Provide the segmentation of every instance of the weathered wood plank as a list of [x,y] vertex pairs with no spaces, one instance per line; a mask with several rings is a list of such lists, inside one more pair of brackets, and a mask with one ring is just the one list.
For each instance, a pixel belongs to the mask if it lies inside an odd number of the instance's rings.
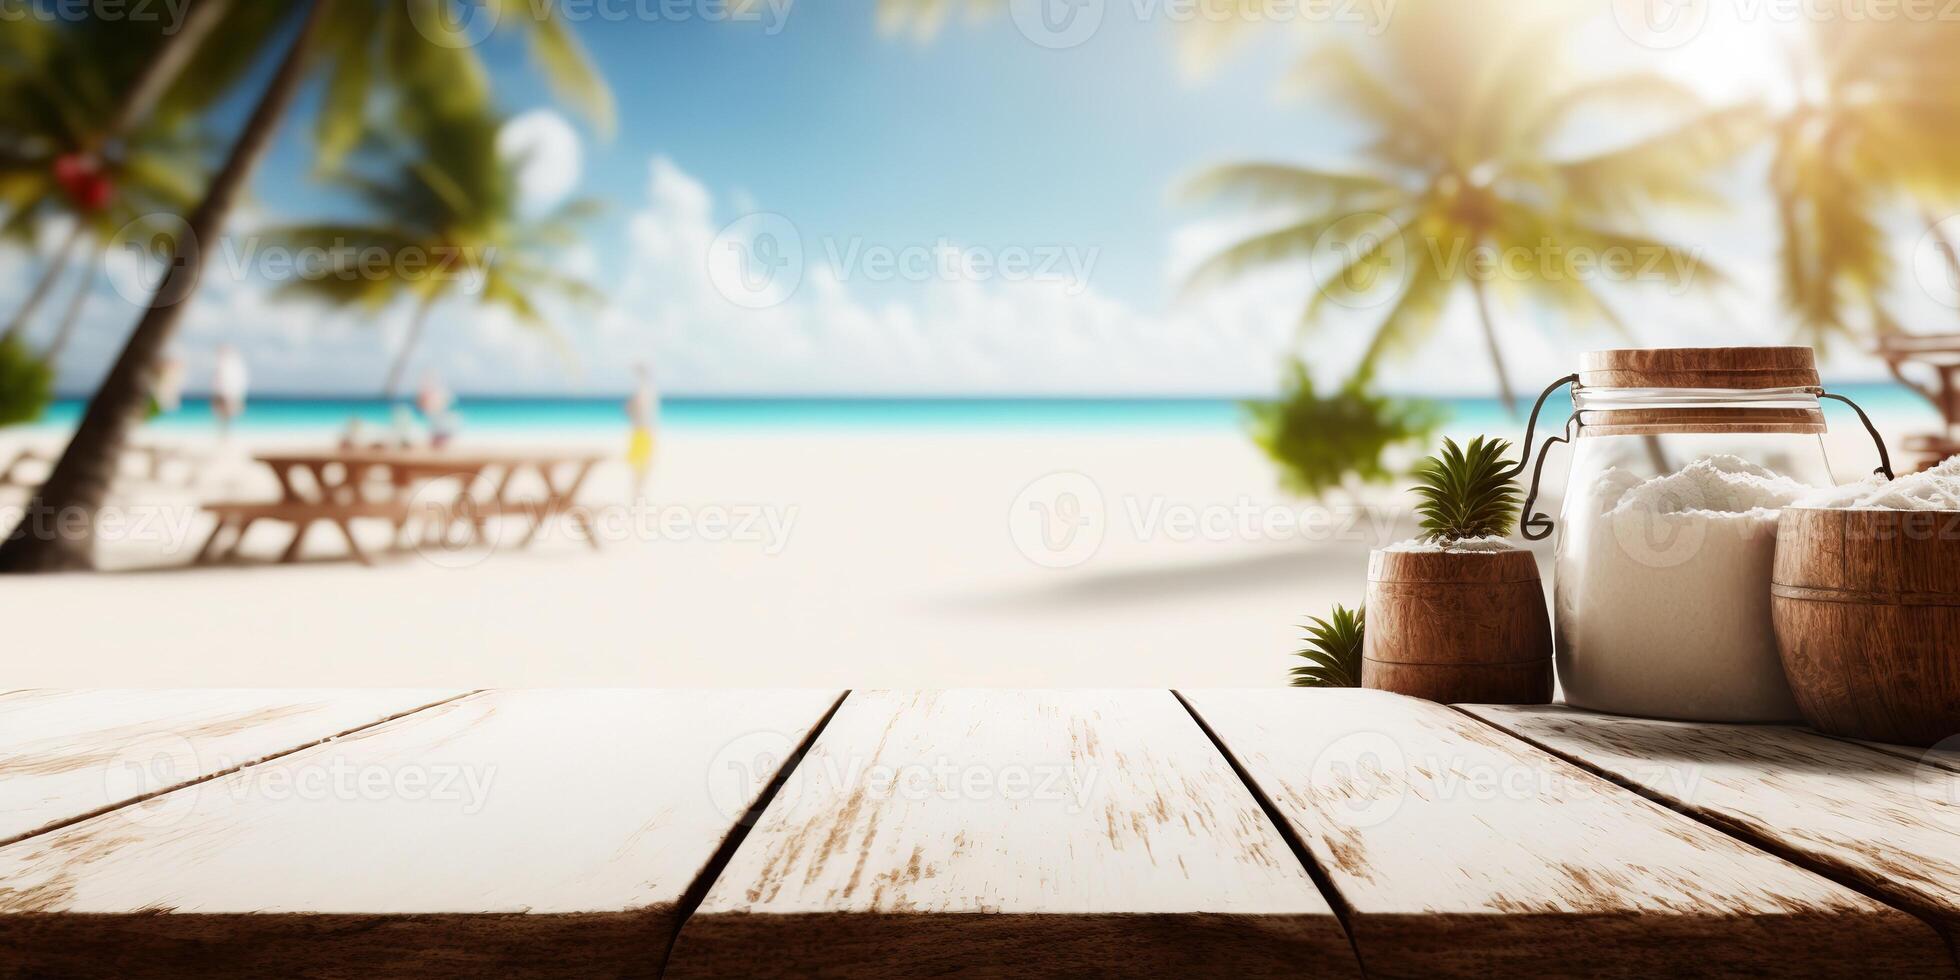
[[1686,724],[1591,714],[1561,707],[1518,709],[1481,706],[1465,709],[1499,727],[1598,770],[1736,834],[1925,917],[1950,938],[1960,936],[1960,773],[1940,765],[1928,765],[1793,727]]
[[990,976],[1354,976],[1358,965],[1336,917],[1284,840],[1220,754],[1168,691],[852,693],[685,925],[669,967],[670,977],[833,976],[921,976],[965,971]]
[[[1841,739],[1914,762],[1937,765],[1949,769],[1960,770],[1960,752],[1953,749],[1936,747],[1929,749],[1895,744],[1853,739]],[[1960,744],[1960,740],[1943,744]]]
[[1362,963],[1372,977],[1765,975],[1861,977],[1893,971],[1928,976],[1952,968],[1942,943],[1923,923],[1681,816],[1444,706],[1376,691],[1189,691],[1184,696],[1301,839],[1343,901]]
[[526,691],[475,695],[0,849],[0,962],[23,964],[25,972],[179,976],[525,975],[650,976],[659,973],[683,899],[783,760],[840,696],[835,691]]
[[465,693],[458,690],[97,690],[16,692],[0,699],[0,845],[40,830],[371,724]]

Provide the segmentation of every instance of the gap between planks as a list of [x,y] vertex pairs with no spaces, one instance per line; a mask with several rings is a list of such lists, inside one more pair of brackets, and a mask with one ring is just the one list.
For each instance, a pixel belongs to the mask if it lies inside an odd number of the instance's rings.
[[[1926,924],[1948,947],[1949,954],[1960,964],[1960,936],[1951,935],[1941,924],[1918,911],[1900,904],[1896,898],[1887,896],[1831,863],[1753,832],[1746,826],[1712,811],[1700,811],[1590,761],[1582,756],[1561,751],[1521,731],[1510,729],[1454,703],[1451,709],[1500,733],[1516,738],[1537,749],[1600,778],[1727,835],[1734,839],[1799,867],[1886,906],[1913,916]],[[1811,732],[1816,737],[1844,743],[1865,751],[1885,755],[1900,755],[1858,740],[1838,739]]]
[[1294,827],[1224,742],[1179,690],[1171,689],[1170,693],[1223,758],[1301,864],[1334,913],[1341,926],[1364,976],[1368,976],[1367,965],[1362,956],[1350,919],[1352,910],[1327,873],[1319,864]]
[[731,829],[701,871],[682,893],[675,906],[674,927],[661,957],[659,969],[663,978],[683,930],[767,808],[803,761],[833,717],[853,692],[846,688],[810,729],[806,737],[789,755],[749,808]]
[[1911,746],[1897,745],[1823,733],[1819,731],[1818,735],[1917,763],[1960,773],[1960,752],[1936,748],[1930,749],[1916,749]]
[[[272,761],[445,704],[482,693],[481,689],[464,692],[425,704],[252,759],[87,811],[62,818],[39,827],[0,840],[0,848],[64,829],[78,823],[174,792],[232,775],[248,768]],[[0,698],[27,692],[23,691],[8,691]]]

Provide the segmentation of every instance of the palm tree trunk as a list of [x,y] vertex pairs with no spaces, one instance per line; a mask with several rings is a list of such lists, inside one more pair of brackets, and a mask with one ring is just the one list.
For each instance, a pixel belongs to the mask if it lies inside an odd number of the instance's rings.
[[17,312],[4,331],[0,331],[0,342],[5,342],[19,335],[33,315],[50,294],[70,262],[84,232],[84,223],[78,218],[74,226],[57,252],[52,263],[44,273],[23,305]]
[[179,241],[174,259],[149,309],[132,332],[119,357],[89,403],[77,431],[46,481],[29,503],[18,526],[0,546],[0,573],[88,569],[93,564],[94,521],[107,495],[129,432],[141,417],[155,380],[159,357],[171,339],[202,276],[204,255],[215,245],[243,187],[263,157],[271,139],[298,92],[313,39],[335,0],[313,0],[312,7],[201,204],[190,215],[185,239]]
[[190,8],[176,32],[165,39],[155,54],[133,81],[116,113],[96,135],[97,144],[89,148],[92,153],[103,144],[120,140],[132,129],[146,119],[230,8],[234,0],[192,0]]
[[1471,279],[1472,290],[1476,301],[1480,322],[1494,370],[1501,400],[1508,414],[1514,419],[1521,419],[1516,397],[1505,367],[1496,332],[1485,283],[1474,275]]
[[410,324],[409,331],[395,357],[385,381],[383,393],[385,400],[392,401],[397,397],[402,377],[426,325],[427,318],[439,294],[432,292],[423,296],[419,301]]
[[1960,291],[1960,253],[1956,253],[1955,243],[1948,239],[1940,227],[1942,220],[1929,209],[1921,208],[1921,219],[1928,229],[1928,233],[1934,237],[1950,277],[1949,286]]
[[102,266],[104,253],[98,248],[93,250],[86,270],[61,321],[57,332],[43,355],[43,361],[52,367],[58,362],[73,334]]

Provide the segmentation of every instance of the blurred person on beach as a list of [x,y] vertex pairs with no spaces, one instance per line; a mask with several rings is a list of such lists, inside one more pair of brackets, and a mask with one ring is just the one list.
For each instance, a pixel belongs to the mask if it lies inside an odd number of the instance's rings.
[[219,424],[221,440],[229,440],[232,423],[244,412],[249,384],[248,369],[242,353],[234,346],[226,343],[217,349],[211,392],[211,406]]
[[437,374],[431,373],[424,377],[417,393],[416,405],[427,423],[433,448],[440,449],[445,447],[453,438],[458,427],[456,417],[452,410],[454,400],[452,394]]
[[153,416],[174,413],[181,407],[182,392],[186,371],[183,358],[171,353],[162,359],[151,395],[151,412]]
[[649,366],[642,361],[634,366],[635,387],[625,406],[631,429],[627,458],[632,471],[632,500],[642,499],[644,488],[652,463],[659,412],[659,398]]

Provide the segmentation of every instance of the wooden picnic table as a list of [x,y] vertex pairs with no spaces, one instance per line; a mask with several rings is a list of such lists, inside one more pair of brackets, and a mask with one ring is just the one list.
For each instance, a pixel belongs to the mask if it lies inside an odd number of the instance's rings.
[[1950,755],[1838,740],[1792,727],[1656,723],[1556,708],[1449,707],[1373,691],[959,691],[13,692],[0,701],[0,976],[1159,976],[1280,977],[1698,976],[1953,977],[1960,920],[1960,764]]
[[[198,558],[210,562],[234,552],[251,525],[264,519],[294,524],[296,533],[280,561],[297,561],[309,526],[319,521],[337,525],[351,554],[364,564],[370,561],[349,526],[355,519],[372,518],[390,521],[399,540],[412,520],[422,519],[425,538],[446,537],[459,526],[475,544],[488,544],[491,521],[507,517],[522,517],[524,529],[518,548],[529,547],[549,520],[562,515],[575,524],[593,549],[600,546],[588,515],[574,506],[575,498],[593,468],[606,457],[601,453],[559,451],[466,451],[422,449],[369,448],[259,453],[254,458],[273,470],[281,492],[278,501],[207,504],[220,517]],[[527,495],[520,489],[527,474],[535,476],[542,491]],[[220,542],[226,531],[232,532],[229,549]]]

